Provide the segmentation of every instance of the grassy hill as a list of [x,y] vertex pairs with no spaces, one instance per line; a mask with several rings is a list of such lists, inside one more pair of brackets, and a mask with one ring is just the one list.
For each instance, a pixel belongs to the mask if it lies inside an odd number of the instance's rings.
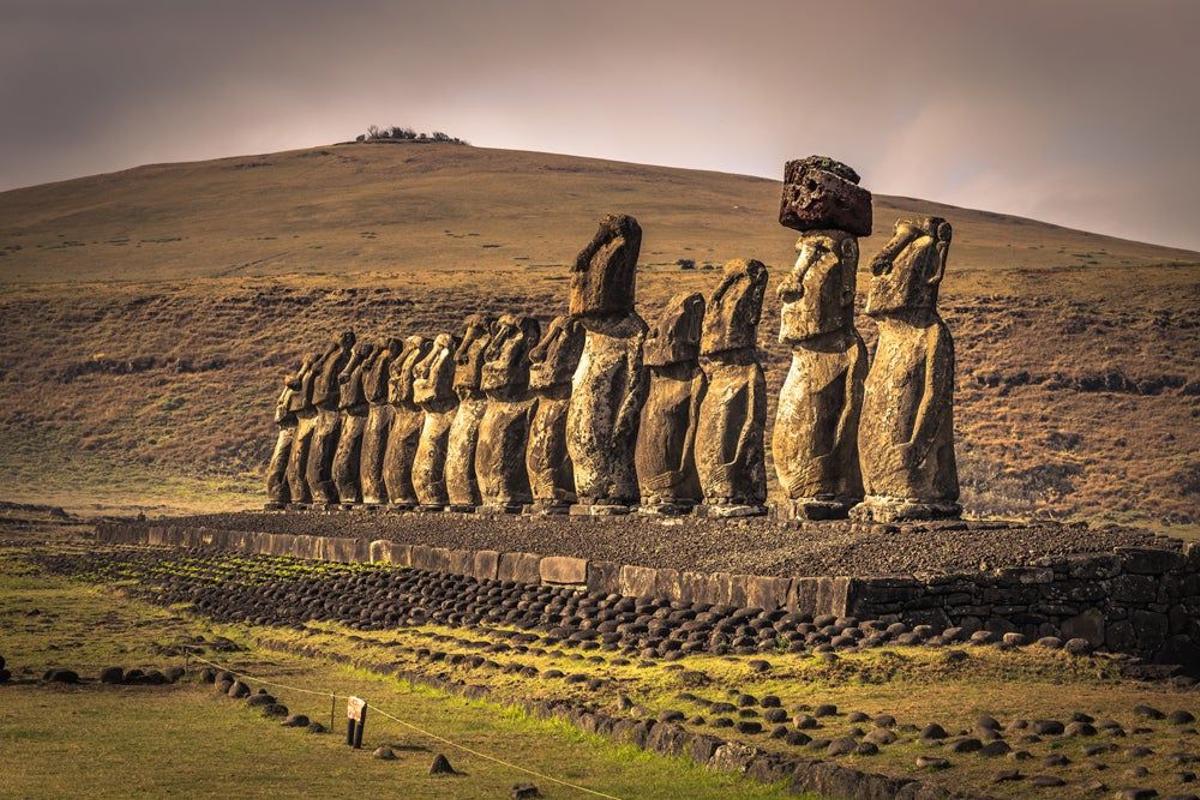
[[[282,372],[336,329],[350,325],[367,337],[455,328],[470,310],[523,310],[546,318],[565,309],[568,264],[606,211],[632,212],[645,229],[638,305],[649,318],[674,291],[713,289],[717,275],[706,267],[740,255],[762,259],[776,276],[790,263],[794,234],[776,224],[779,183],[757,178],[455,145],[362,144],[136,169],[0,193],[0,386],[6,397],[0,409],[0,499],[52,502],[78,508],[198,509],[260,502],[258,482],[272,443],[271,408]],[[941,214],[956,226],[942,306],[959,348],[957,427],[965,505],[971,513],[1125,522],[1195,534],[1200,513],[1200,254],[1095,235],[1010,216],[904,198],[876,196],[876,235],[863,242],[864,269],[899,214]],[[778,304],[771,290],[760,332],[772,395],[783,380],[788,354],[776,343]],[[874,324],[863,316],[859,329],[873,343]],[[698,270],[681,271],[680,258],[695,259]]]

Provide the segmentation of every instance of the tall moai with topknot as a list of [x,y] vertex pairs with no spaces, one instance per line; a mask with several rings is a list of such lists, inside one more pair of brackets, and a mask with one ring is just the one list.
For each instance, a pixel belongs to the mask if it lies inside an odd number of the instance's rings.
[[265,507],[269,510],[283,509],[290,501],[291,495],[287,476],[288,466],[297,427],[297,418],[293,406],[293,399],[300,390],[302,377],[311,366],[306,358],[300,365],[296,372],[285,377],[284,385],[275,405],[274,421],[279,430],[267,472],[267,491],[268,501]]
[[336,485],[333,479],[333,463],[339,438],[341,420],[339,379],[343,370],[352,357],[356,338],[352,331],[344,331],[335,338],[323,354],[316,371],[312,393],[312,400],[317,412],[306,464],[306,476],[313,503],[326,506],[337,504],[339,499]]
[[488,403],[482,388],[483,365],[491,336],[491,328],[495,320],[491,317],[480,314],[467,316],[463,334],[454,356],[455,365],[453,387],[458,399],[458,406],[449,432],[445,476],[449,510],[459,512],[474,512],[481,502],[475,471],[475,465],[479,426]]
[[640,511],[649,514],[676,515],[686,513],[703,500],[695,458],[695,439],[701,403],[706,390],[706,378],[699,364],[700,341],[705,310],[704,297],[698,293],[681,293],[672,297],[650,330],[644,346],[643,360],[649,374],[647,398],[642,409],[635,451],[635,464],[641,499]]
[[333,477],[342,508],[349,508],[361,502],[360,467],[362,438],[365,430],[369,408],[363,389],[363,376],[377,353],[375,346],[370,343],[361,342],[355,345],[351,358],[339,376],[339,410],[341,414],[339,439],[333,462]]
[[703,495],[705,515],[717,517],[752,516],[766,514],[766,481],[764,439],[767,409],[765,377],[757,347],[757,334],[768,277],[765,266],[759,261],[738,259],[726,263],[720,284],[707,301],[701,340],[702,365],[708,382],[700,409],[695,445],[697,470]]
[[773,462],[789,516],[804,519],[841,519],[862,499],[863,490],[858,451],[858,429],[868,365],[867,349],[853,322],[859,252],[858,237],[870,235],[872,227],[871,193],[857,185],[860,179],[852,168],[831,159],[814,156],[786,164],[780,223],[799,231],[795,263],[778,288],[781,310],[779,341],[792,349],[791,363],[779,396],[772,439]]
[[873,362],[866,380],[859,444],[866,497],[850,514],[857,519],[884,521],[922,520],[958,517],[961,513],[954,444],[953,415],[955,360],[952,335],[937,311],[938,289],[944,275],[952,233],[951,225],[940,217],[897,220],[893,236],[871,263],[872,278],[865,312],[877,321],[879,335]]
[[634,310],[636,271],[642,232],[635,218],[625,215],[606,215],[592,241],[579,253],[573,266],[569,311],[585,330],[584,348],[572,382],[572,393],[567,416],[567,450],[573,466],[578,502],[571,513],[604,514],[627,513],[638,501],[639,495],[634,460],[638,424],[648,385],[642,361],[642,348],[648,327]]
[[393,406],[393,414],[385,453],[383,476],[390,508],[398,510],[412,510],[420,503],[412,483],[412,469],[424,419],[424,412],[413,400],[414,370],[432,346],[432,340],[424,336],[414,335],[406,338],[401,355],[393,360],[389,384],[389,400]]
[[397,338],[389,338],[377,352],[371,363],[364,371],[362,378],[363,393],[368,406],[366,422],[363,434],[360,457],[359,478],[363,505],[378,506],[388,501],[383,478],[384,462],[389,431],[394,409],[388,398],[389,379],[393,360],[401,354],[402,344]]
[[412,471],[412,480],[421,511],[443,511],[449,501],[446,487],[445,472],[449,435],[458,403],[453,384],[455,369],[454,355],[458,346],[458,339],[450,333],[441,333],[436,336],[428,353],[414,369],[413,400],[425,412]]
[[582,353],[585,332],[578,320],[564,314],[554,318],[536,346],[530,352],[529,387],[535,401],[526,450],[526,465],[533,502],[530,512],[544,514],[565,514],[576,501],[573,466],[567,450],[566,425],[571,395],[571,383]]
[[307,479],[307,461],[316,420],[316,409],[312,402],[312,391],[317,369],[322,357],[320,353],[310,353],[305,358],[299,373],[299,387],[291,397],[289,403],[289,410],[295,415],[297,422],[286,469],[286,478],[289,490],[290,506],[299,507],[307,505],[311,500]]
[[481,384],[487,398],[487,404],[479,426],[476,454],[476,476],[481,497],[480,511],[495,513],[521,513],[533,500],[526,468],[525,452],[533,406],[529,388],[529,353],[538,343],[541,327],[533,317],[504,314],[495,322],[485,356]]

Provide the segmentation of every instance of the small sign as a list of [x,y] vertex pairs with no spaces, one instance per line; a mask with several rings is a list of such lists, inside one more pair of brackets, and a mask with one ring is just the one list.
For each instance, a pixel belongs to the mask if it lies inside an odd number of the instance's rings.
[[349,697],[347,704],[347,715],[348,719],[358,722],[363,722],[367,705],[365,700],[355,697]]

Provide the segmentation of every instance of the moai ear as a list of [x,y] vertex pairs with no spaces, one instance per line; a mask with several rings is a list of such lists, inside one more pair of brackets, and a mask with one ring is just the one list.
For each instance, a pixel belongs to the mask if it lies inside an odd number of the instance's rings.
[[927,281],[929,285],[937,285],[942,280],[948,258],[948,251],[952,236],[952,226],[947,222],[942,221],[938,226],[935,235],[935,248],[937,260],[935,270]]
[[860,253],[859,246],[856,238],[846,236],[841,243],[841,258],[843,263],[842,276],[842,304],[847,305],[853,303],[856,287],[857,271]]

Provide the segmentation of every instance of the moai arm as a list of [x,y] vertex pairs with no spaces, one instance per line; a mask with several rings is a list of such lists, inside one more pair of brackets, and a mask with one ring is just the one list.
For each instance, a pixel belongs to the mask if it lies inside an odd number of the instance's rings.
[[627,382],[628,387],[618,412],[614,427],[614,437],[616,441],[624,441],[635,434],[639,422],[641,410],[645,402],[649,386],[648,377],[643,362],[643,343],[645,336],[644,331],[638,333],[626,356]]
[[742,464],[745,457],[745,451],[752,440],[754,426],[762,423],[755,411],[759,403],[765,407],[766,398],[759,380],[752,380],[749,384],[746,400],[745,413],[732,461],[727,466],[731,467]]
[[700,408],[707,386],[707,381],[702,370],[697,370],[696,375],[693,379],[694,386],[690,402],[688,427],[686,433],[686,446],[681,450],[680,463],[677,467],[677,474],[681,476],[686,475],[686,466],[689,461],[694,459],[694,444],[698,425]]
[[929,327],[927,333],[927,350],[924,391],[919,405],[909,441],[898,445],[907,464],[916,464],[924,460],[933,442],[937,426],[941,424],[945,409],[952,401],[954,377],[954,355],[952,339],[939,321]]

